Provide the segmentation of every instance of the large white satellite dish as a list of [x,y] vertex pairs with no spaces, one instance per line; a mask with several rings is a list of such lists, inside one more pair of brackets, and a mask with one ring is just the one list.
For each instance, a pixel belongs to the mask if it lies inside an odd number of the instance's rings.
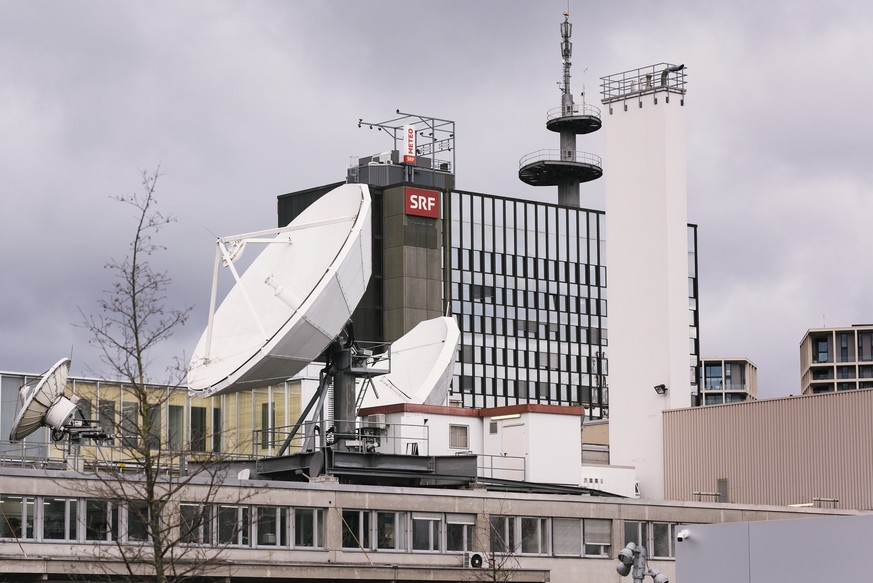
[[406,334],[392,344],[390,352],[390,373],[372,378],[374,391],[367,391],[361,404],[362,408],[399,403],[408,403],[432,405],[445,405],[448,391],[454,371],[455,360],[460,334],[456,321],[450,317],[441,317],[421,322]]
[[38,381],[25,384],[19,391],[17,411],[9,437],[10,441],[20,441],[37,430],[42,426],[47,426],[59,431],[71,421],[76,410],[76,406],[74,402],[64,396],[64,391],[71,363],[70,358],[63,358],[50,368]]
[[[371,204],[368,186],[347,183],[331,191],[312,204],[285,228],[218,239],[209,323],[193,354],[188,371],[188,389],[194,396],[206,396],[251,388],[286,379],[297,373],[320,354],[341,331],[362,297],[370,277],[372,261],[370,210]],[[221,262],[228,266],[237,280],[216,311],[217,273]],[[241,255],[243,247],[254,242],[267,245],[240,277],[232,263]]]

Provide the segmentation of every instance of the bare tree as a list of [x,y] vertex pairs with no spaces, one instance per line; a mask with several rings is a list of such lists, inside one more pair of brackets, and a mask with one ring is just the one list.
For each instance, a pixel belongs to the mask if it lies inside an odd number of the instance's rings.
[[[146,579],[162,583],[205,573],[207,562],[216,558],[217,547],[185,543],[202,541],[203,525],[211,519],[211,507],[226,472],[225,460],[213,452],[199,453],[195,464],[178,447],[179,439],[166,439],[161,429],[161,417],[171,399],[187,398],[182,384],[185,372],[179,361],[167,370],[167,381],[155,385],[150,376],[153,351],[187,320],[190,308],[168,309],[166,293],[171,280],[166,272],[153,269],[151,261],[164,249],[153,238],[174,218],[157,211],[155,194],[160,172],[159,168],[142,172],[141,191],[129,196],[115,198],[133,209],[136,226],[128,252],[122,260],[112,260],[105,266],[113,275],[112,286],[98,302],[99,311],[95,316],[82,313],[83,325],[90,333],[90,342],[100,350],[101,360],[122,384],[119,393],[124,404],[118,420],[114,412],[102,412],[101,425],[114,435],[112,447],[96,446],[88,469],[91,486],[85,486],[94,520],[87,518],[87,536],[115,540],[115,546],[95,546],[103,555],[98,562],[107,574],[124,575],[130,581]],[[196,501],[180,510],[181,500]]]
[[515,539],[515,522],[519,518],[506,514],[507,504],[506,499],[500,499],[496,507],[489,513],[483,512],[474,535],[474,548],[482,555],[484,560],[480,568],[474,568],[469,571],[469,580],[484,583],[505,583],[513,581],[515,572],[519,569],[520,565],[517,555],[518,543]]

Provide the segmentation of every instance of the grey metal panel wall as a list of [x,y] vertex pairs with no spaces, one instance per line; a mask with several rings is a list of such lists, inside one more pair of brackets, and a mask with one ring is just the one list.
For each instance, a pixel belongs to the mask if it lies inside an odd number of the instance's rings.
[[729,502],[749,504],[775,504],[779,505],[813,503],[814,498],[837,499],[836,508],[873,509],[873,390],[858,390],[843,392],[668,411],[664,412],[665,494],[668,500],[696,500],[695,492],[716,492],[718,479],[728,479]]

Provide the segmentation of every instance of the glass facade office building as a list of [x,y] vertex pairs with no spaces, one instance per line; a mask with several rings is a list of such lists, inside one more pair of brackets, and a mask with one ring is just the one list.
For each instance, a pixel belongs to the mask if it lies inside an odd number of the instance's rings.
[[607,362],[607,273],[605,265],[605,229],[603,212],[466,192],[451,192],[445,196],[444,212],[447,259],[447,302],[461,329],[461,340],[451,398],[460,400],[463,407],[491,407],[525,403],[583,405],[594,418],[608,415]]

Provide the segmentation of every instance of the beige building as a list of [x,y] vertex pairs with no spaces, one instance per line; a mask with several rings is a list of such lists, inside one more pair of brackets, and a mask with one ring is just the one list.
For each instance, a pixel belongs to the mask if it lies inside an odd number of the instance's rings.
[[[156,393],[155,403],[160,403],[157,417],[153,419],[154,439],[166,445],[166,450],[191,453],[208,452],[245,456],[273,455],[278,445],[274,437],[276,430],[293,424],[300,415],[303,384],[311,380],[304,374],[299,377],[276,385],[205,398],[190,397],[185,387],[171,388],[156,385],[150,388]],[[137,412],[138,404],[122,382],[78,377],[68,377],[66,395],[76,397],[83,418],[92,421],[118,438],[98,446],[86,440],[79,452],[85,460],[96,459],[123,462],[135,428],[142,421]],[[47,446],[51,442],[50,429],[43,427],[20,443],[7,442],[15,415],[19,389],[24,383],[39,378],[33,375],[0,372],[0,458],[30,458],[63,461],[69,454],[63,447]]]
[[854,325],[850,327],[811,329],[807,331],[800,343],[801,391],[803,395],[856,389],[873,388],[873,325]]
[[851,509],[873,510],[873,425],[870,421],[873,410],[873,391],[850,391],[804,396],[762,400],[718,406],[664,411],[665,475],[665,498],[673,500],[698,500],[711,499],[740,504],[811,505]]

